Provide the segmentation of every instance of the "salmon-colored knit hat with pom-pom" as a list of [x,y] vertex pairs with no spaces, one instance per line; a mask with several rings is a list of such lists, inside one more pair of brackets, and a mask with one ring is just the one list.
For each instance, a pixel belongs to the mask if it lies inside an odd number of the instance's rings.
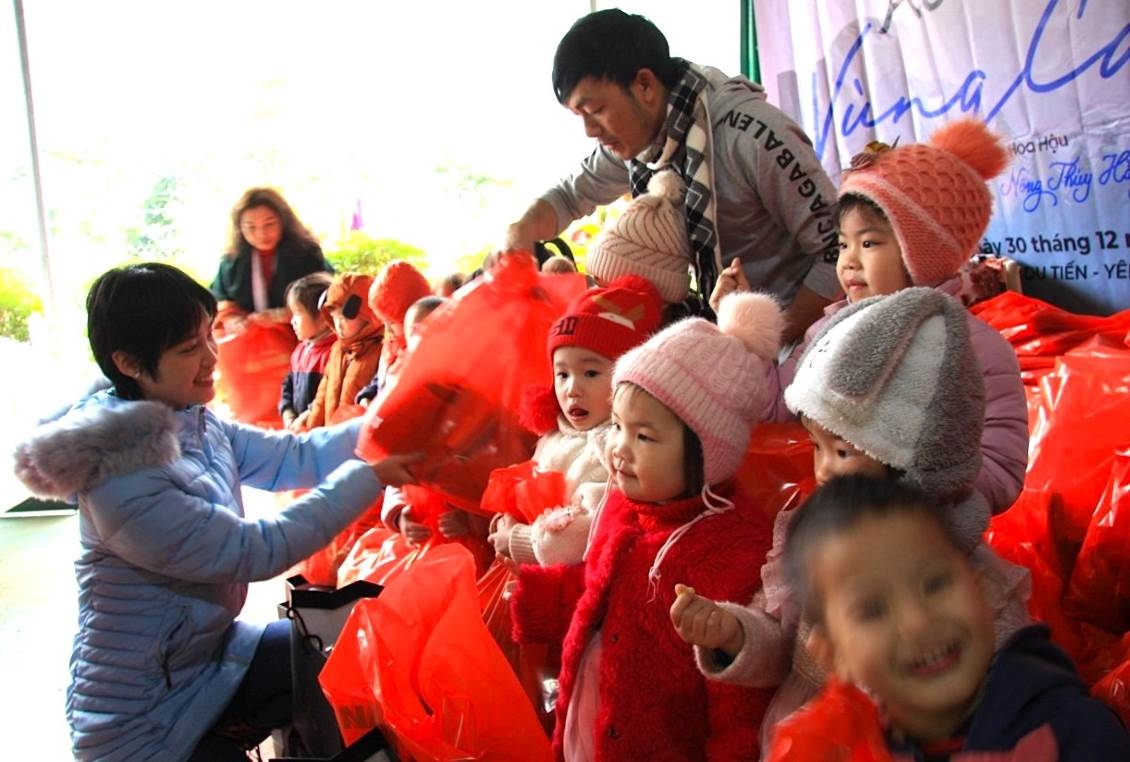
[[419,299],[431,294],[432,290],[429,283],[423,274],[409,262],[402,260],[395,260],[385,265],[373,281],[368,293],[369,306],[381,321],[402,324],[409,307]]
[[612,384],[633,383],[648,392],[689,426],[702,442],[706,485],[713,485],[733,477],[746,451],[753,425],[759,420],[769,393],[767,377],[779,348],[784,319],[777,302],[769,295],[758,293],[734,293],[724,298],[718,309],[718,325],[700,318],[688,318],[668,326],[642,345],[626,353],[615,366]]
[[856,195],[872,201],[881,209],[894,230],[906,267],[915,286],[935,286],[955,274],[974,253],[987,227],[992,212],[992,197],[985,182],[1002,173],[1010,158],[1002,139],[976,118],[964,118],[941,127],[926,143],[866,151],[853,157],[851,168],[844,173],[839,196]]
[[619,276],[631,273],[644,277],[654,285],[666,303],[679,303],[688,296],[692,258],[685,220],[684,203],[685,185],[674,170],[658,172],[649,180],[648,193],[636,197],[613,225],[602,232],[588,252],[586,262],[587,272],[606,284]]

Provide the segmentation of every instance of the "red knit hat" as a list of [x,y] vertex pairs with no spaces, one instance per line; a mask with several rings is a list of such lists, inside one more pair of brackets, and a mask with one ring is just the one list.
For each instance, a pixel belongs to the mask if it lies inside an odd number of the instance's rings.
[[368,292],[368,304],[381,321],[402,324],[409,307],[419,299],[432,293],[430,285],[424,275],[408,261],[396,260],[386,264],[374,280]]
[[548,339],[548,351],[551,358],[556,349],[563,346],[578,346],[588,349],[614,361],[628,350],[644,341],[659,327],[663,302],[654,285],[639,275],[625,275],[614,280],[605,287],[587,290],[574,299],[563,316],[551,327]]
[[973,254],[988,225],[992,209],[992,197],[986,186],[986,181],[1000,174],[1008,164],[1008,153],[1001,139],[976,118],[964,118],[946,125],[936,132],[927,143],[865,151],[852,159],[852,168],[844,173],[839,196],[856,195],[866,198],[880,207],[893,229],[905,264],[915,286],[935,286],[955,274]]

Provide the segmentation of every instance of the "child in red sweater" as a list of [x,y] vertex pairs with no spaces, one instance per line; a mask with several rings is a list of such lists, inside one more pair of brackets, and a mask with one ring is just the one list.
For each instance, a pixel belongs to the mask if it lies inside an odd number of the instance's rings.
[[676,581],[716,595],[752,595],[760,586],[758,571],[771,542],[769,520],[731,482],[748,444],[750,430],[764,402],[764,388],[748,380],[759,377],[778,349],[782,318],[776,303],[762,295],[743,294],[724,301],[717,326],[697,317],[678,322],[622,357],[614,368],[613,427],[607,454],[614,484],[596,518],[583,566],[522,566],[512,605],[518,640],[551,642],[565,633],[554,743],[559,755],[570,760],[757,759],[757,729],[771,692],[708,681],[696,668],[693,653],[670,626],[667,611],[674,601]]

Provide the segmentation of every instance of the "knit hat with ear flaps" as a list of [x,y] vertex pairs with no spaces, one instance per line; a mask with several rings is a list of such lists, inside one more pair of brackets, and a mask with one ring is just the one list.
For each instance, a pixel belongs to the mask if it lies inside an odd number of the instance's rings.
[[937,131],[926,144],[913,144],[875,151],[866,151],[853,157],[851,169],[844,172],[839,195],[859,195],[880,207],[893,228],[905,264],[914,285],[934,286],[954,275],[974,253],[987,227],[992,211],[992,197],[985,182],[1000,174],[1008,164],[1009,156],[1001,138],[993,133],[980,120],[965,118],[946,125]]
[[588,253],[586,263],[587,272],[606,283],[621,275],[633,273],[645,278],[654,285],[665,302],[676,303],[685,299],[689,292],[689,270],[692,258],[686,225],[683,199],[686,191],[682,180],[674,170],[655,173],[648,185],[648,193],[636,197],[620,218],[600,235]]
[[763,382],[778,350],[784,321],[780,308],[772,296],[756,293],[729,294],[720,304],[717,325],[700,318],[687,318],[671,325],[640,346],[624,354],[613,371],[613,385],[632,383],[648,392],[690,427],[702,442],[706,485],[716,484],[734,476],[748,446],[750,431],[762,413],[769,387]]
[[369,306],[381,321],[403,324],[406,313],[410,306],[419,299],[431,294],[431,289],[426,277],[415,267],[405,260],[395,260],[385,265],[373,281],[367,295]]
[[904,472],[901,479],[942,500],[966,501],[955,514],[954,530],[970,548],[978,542],[989,518],[988,505],[978,493],[971,492],[981,467],[981,441],[984,422],[984,380],[971,344],[966,310],[958,301],[932,288],[908,288],[887,296],[867,298],[836,313],[811,343],[798,364],[794,380],[783,395],[789,409],[808,418],[882,463]]

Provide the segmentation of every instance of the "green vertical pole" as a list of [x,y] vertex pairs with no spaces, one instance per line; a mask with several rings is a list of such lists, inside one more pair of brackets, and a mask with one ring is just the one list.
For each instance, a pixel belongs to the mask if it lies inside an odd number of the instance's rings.
[[741,5],[740,28],[740,36],[741,66],[742,74],[751,80],[759,83],[761,78],[759,62],[754,7],[754,0],[740,0]]

